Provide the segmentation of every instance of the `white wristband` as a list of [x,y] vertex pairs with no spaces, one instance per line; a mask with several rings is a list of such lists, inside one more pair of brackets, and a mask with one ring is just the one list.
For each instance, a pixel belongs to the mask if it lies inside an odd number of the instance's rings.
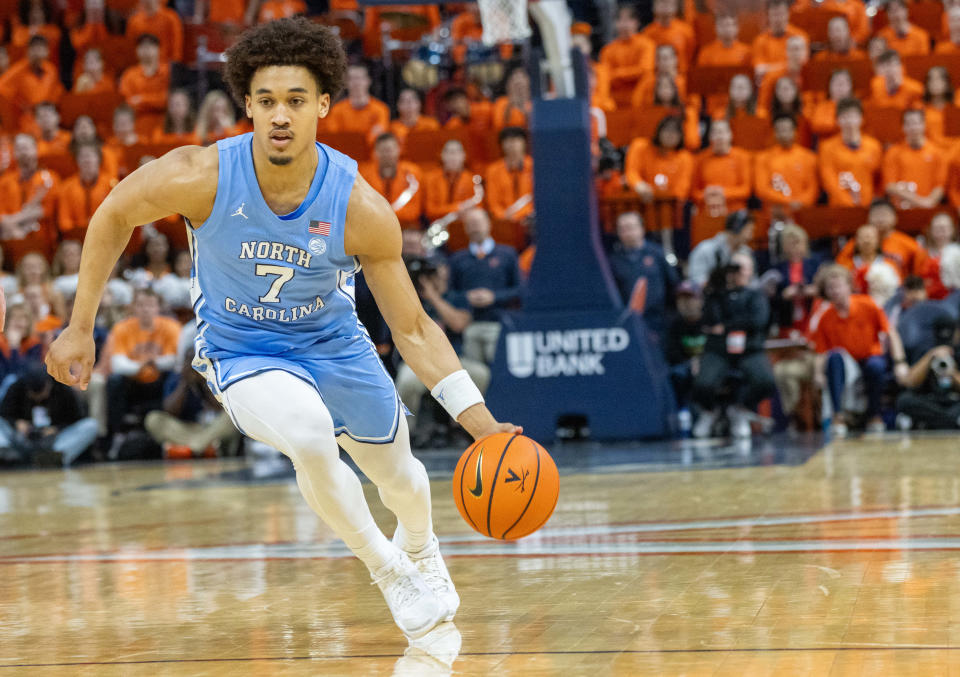
[[466,370],[461,369],[446,376],[431,390],[431,394],[444,408],[455,421],[463,411],[476,404],[485,402],[479,390],[470,377]]

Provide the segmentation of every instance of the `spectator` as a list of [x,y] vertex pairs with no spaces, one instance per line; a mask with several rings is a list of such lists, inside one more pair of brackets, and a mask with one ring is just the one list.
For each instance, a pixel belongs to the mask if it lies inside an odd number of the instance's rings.
[[903,112],[904,143],[894,145],[887,150],[883,163],[883,181],[887,193],[899,209],[936,207],[942,200],[945,192],[948,168],[948,159],[945,153],[926,138],[924,110],[911,109]]
[[94,145],[100,149],[103,172],[113,179],[118,178],[119,160],[115,153],[114,149],[108,148],[98,134],[96,126],[92,119],[86,115],[79,115],[74,123],[69,150],[75,157],[79,148],[84,145]]
[[[870,205],[868,213],[868,223],[876,227],[879,235],[881,251],[890,259],[896,262],[898,268],[905,274],[914,274],[921,275],[925,265],[926,254],[913,238],[896,230],[897,220],[897,213],[890,202],[883,198],[876,198]],[[853,270],[852,260],[855,242],[850,239],[836,256],[836,262]]]
[[26,253],[36,251],[47,257],[51,255],[56,236],[55,210],[60,181],[56,174],[39,167],[36,141],[29,135],[19,134],[14,138],[13,151],[16,168],[0,176],[0,244],[11,263],[15,266]]
[[951,155],[956,147],[956,140],[947,137],[945,133],[944,118],[946,107],[954,105],[954,92],[949,73],[944,66],[934,66],[928,70],[924,85],[923,108],[925,114],[927,135],[931,141]]
[[43,346],[33,330],[34,322],[32,313],[26,303],[11,303],[7,310],[6,320],[0,338],[0,396],[6,393],[10,386],[28,371],[32,367],[42,368],[42,356]]
[[60,27],[52,21],[51,10],[51,3],[42,2],[34,0],[20,3],[18,15],[11,23],[11,31],[9,45],[19,52],[26,50],[32,37],[40,35],[47,40],[52,61],[56,66],[59,62],[60,46],[62,35]]
[[679,72],[684,75],[693,61],[696,50],[696,40],[694,31],[691,25],[678,18],[679,8],[679,0],[653,0],[653,10],[654,20],[640,33],[658,46],[671,45],[677,54]]
[[103,149],[117,160],[117,177],[121,179],[137,167],[126,167],[125,149],[138,144],[144,141],[136,131],[135,114],[132,108],[126,104],[122,104],[114,110],[112,128],[113,134]]
[[361,64],[348,66],[346,81],[347,97],[332,106],[326,120],[325,126],[329,132],[353,132],[362,134],[373,140],[389,129],[390,112],[387,105],[370,95],[371,81],[367,67]]
[[843,264],[853,272],[852,288],[855,293],[866,294],[870,292],[868,281],[868,275],[878,267],[891,267],[896,274],[898,281],[902,273],[897,261],[885,255],[880,248],[880,238],[878,230],[874,225],[866,224],[857,229],[854,241],[855,245],[852,258],[848,261],[844,260]]
[[[257,23],[265,23],[276,19],[293,17],[299,14],[305,14],[307,10],[306,4],[301,0],[263,0],[260,2],[251,2],[248,6],[248,13],[251,7],[256,7],[259,3],[259,8],[256,13]],[[247,21],[248,25],[253,21]]]
[[9,387],[0,404],[0,450],[5,450],[8,458],[12,455],[17,461],[69,466],[95,441],[97,434],[96,421],[91,418],[83,418],[77,396],[71,388],[56,381],[48,375],[42,365],[35,365]]
[[610,94],[620,107],[628,104],[634,90],[644,75],[653,71],[656,45],[652,40],[638,33],[639,23],[636,7],[632,4],[622,4],[618,7],[615,25],[616,38],[602,48],[599,56],[601,65],[607,70],[610,80]]
[[186,310],[192,314],[191,290],[191,275],[192,259],[189,251],[181,250],[176,253],[174,257],[173,270],[159,277],[153,287],[164,302],[166,306],[178,312]]
[[754,234],[754,220],[745,209],[728,214],[725,223],[725,230],[713,237],[698,244],[691,253],[688,262],[688,278],[695,284],[701,287],[706,284],[712,270],[728,263],[734,253],[741,253],[748,256],[753,256],[749,246]]
[[776,145],[757,154],[755,164],[755,194],[769,209],[794,211],[813,204],[819,193],[816,168],[816,155],[808,149],[795,144],[797,125],[793,117],[781,114],[773,119],[773,128]]
[[169,241],[162,233],[146,235],[142,254],[146,257],[142,262],[140,267],[142,274],[142,282],[144,286],[151,286],[155,282],[171,272],[171,261]]
[[184,34],[182,21],[176,11],[167,7],[158,0],[140,0],[139,8],[131,14],[127,22],[126,34],[128,38],[137,42],[139,51],[140,40],[147,34],[154,38],[159,48],[159,59],[166,64],[183,61],[183,40]]
[[228,96],[222,90],[211,90],[204,98],[198,111],[196,133],[202,145],[208,145],[222,139],[240,132],[234,108]]
[[882,149],[878,140],[862,133],[863,116],[861,104],[857,99],[847,98],[836,103],[836,122],[841,134],[821,142],[819,150],[819,172],[830,206],[858,206],[869,205],[873,199],[874,189],[882,161]]
[[105,22],[105,0],[84,0],[83,7],[78,22],[69,32],[69,38],[74,51],[78,58],[85,58],[87,51],[97,45],[102,45],[108,36],[108,32]]
[[160,124],[167,106],[168,93],[170,82],[170,67],[168,62],[160,59],[161,53],[158,37],[151,33],[143,33],[137,39],[136,51],[138,64],[125,70],[120,80],[119,91],[127,103],[134,111],[145,129],[151,130]]
[[498,131],[507,128],[519,127],[525,129],[528,125],[528,118],[532,108],[532,102],[530,88],[530,80],[525,68],[519,67],[511,71],[506,80],[505,95],[497,99],[493,104],[492,115],[493,128]]
[[888,49],[879,56],[875,63],[875,70],[876,74],[871,81],[871,92],[870,103],[877,107],[907,109],[914,107],[922,101],[924,88],[921,83],[904,75],[900,56],[894,49]]
[[780,239],[783,252],[783,260],[776,265],[780,280],[778,284],[775,305],[773,309],[775,323],[779,326],[781,333],[795,338],[806,333],[809,318],[813,301],[818,293],[813,281],[820,260],[810,256],[808,234],[796,224],[787,224],[781,232]]
[[199,456],[209,449],[218,449],[222,454],[229,449],[235,450],[240,436],[229,415],[217,401],[207,386],[204,378],[191,367],[192,349],[178,372],[172,372],[164,379],[162,408],[148,412],[144,420],[144,427],[169,456],[173,446],[186,447],[193,456]]
[[[675,79],[669,75],[661,74],[656,77],[651,100],[645,103],[641,103],[638,107],[651,106],[671,109],[673,115],[682,116],[684,132],[685,146],[689,151],[698,151],[701,147],[699,106],[684,105]],[[667,46],[661,49],[672,49]]]
[[517,127],[507,127],[499,132],[499,141],[503,157],[487,167],[484,184],[487,204],[490,214],[494,219],[522,222],[533,214],[533,160],[527,153],[527,135],[524,129]]
[[[677,92],[677,98],[681,100],[687,99],[686,77],[680,73],[676,51],[671,45],[661,45],[656,48],[655,55],[655,67],[653,72],[645,74],[636,86],[631,99],[631,104],[634,108],[654,105],[658,82],[665,78],[672,81]],[[677,107],[683,105],[678,101]]]
[[891,326],[900,328],[900,321],[904,312],[914,306],[928,300],[923,279],[914,275],[909,275],[903,280],[903,284],[898,293],[882,307]]
[[750,66],[752,58],[750,47],[744,43],[739,41],[739,24],[736,14],[716,14],[715,19],[715,40],[700,49],[697,58],[697,64],[701,66]]
[[818,386],[830,394],[824,404],[829,404],[833,413],[830,430],[832,437],[845,437],[851,420],[849,413],[854,404],[854,384],[862,376],[865,383],[867,432],[882,432],[885,428],[881,414],[882,395],[889,376],[888,361],[883,347],[884,341],[888,341],[896,379],[902,383],[908,374],[903,348],[896,330],[890,327],[886,316],[869,296],[852,293],[850,272],[839,265],[825,265],[817,274],[816,281],[822,296],[830,302],[811,324],[811,337],[818,355],[814,373]]
[[742,439],[751,437],[750,420],[760,402],[774,394],[775,384],[770,364],[763,347],[769,314],[767,298],[759,291],[748,286],[754,274],[752,256],[736,252],[727,263],[711,271],[711,279],[706,291],[702,320],[707,338],[698,373],[694,380],[692,396],[701,411],[692,432],[696,438],[710,437],[717,415],[717,408],[725,399],[720,393],[733,377],[739,380],[728,399],[727,413],[733,437]]
[[657,127],[651,144],[641,138],[634,139],[628,150],[625,163],[625,174],[628,183],[645,203],[656,200],[676,200],[682,203],[689,197],[693,173],[694,158],[684,147],[683,120],[677,116],[669,116],[662,119]]
[[948,55],[960,53],[960,6],[953,5],[945,13],[945,18],[948,28],[945,39],[938,40],[933,53],[940,55]]
[[856,42],[851,34],[849,23],[846,17],[837,16],[830,19],[827,25],[827,34],[828,40],[827,49],[821,51],[814,58],[814,62],[827,62],[833,60],[843,60],[862,59],[866,58],[866,53],[856,47]]
[[176,89],[171,91],[168,98],[167,107],[162,126],[154,130],[153,142],[158,144],[181,145],[200,145],[200,138],[195,129],[196,125],[196,119],[189,93],[183,89]]
[[668,264],[661,247],[645,240],[644,222],[638,212],[626,212],[619,215],[616,223],[618,240],[609,257],[610,266],[624,304],[628,304],[639,279],[644,278],[646,286],[646,298],[643,314],[646,324],[657,337],[661,337],[666,327],[666,315],[678,278],[676,270]]
[[377,137],[373,148],[374,162],[361,166],[360,172],[365,180],[390,203],[400,222],[402,228],[420,229],[423,210],[423,193],[420,189],[422,177],[419,167],[415,164],[400,160],[400,145],[396,137],[391,132],[386,132]]
[[812,132],[817,135],[821,142],[836,134],[839,130],[837,122],[837,102],[853,97],[853,82],[849,71],[841,69],[833,71],[828,82],[827,97],[813,103],[810,115],[810,127]]
[[761,79],[770,70],[784,65],[786,61],[786,44],[789,37],[800,36],[808,40],[806,33],[796,27],[789,24],[790,0],[767,0],[767,30],[755,38],[752,44],[753,62],[757,77]]
[[741,74],[733,77],[730,82],[727,100],[724,104],[715,108],[711,114],[712,119],[724,119],[731,121],[741,116],[752,117],[767,117],[767,111],[758,108],[751,81],[746,75]]
[[933,429],[955,429],[960,427],[960,373],[957,369],[958,348],[956,320],[947,313],[936,319],[933,326],[936,345],[911,364],[903,384],[906,389],[897,397],[898,425],[904,428]]
[[710,146],[697,157],[693,176],[691,196],[700,210],[712,216],[724,216],[729,212],[745,208],[752,191],[752,161],[748,152],[741,149],[732,147],[732,133],[728,120],[713,120],[710,126],[709,138]]
[[465,231],[470,241],[468,248],[455,253],[450,258],[450,280],[451,302],[458,306],[471,308],[473,321],[464,331],[464,356],[486,364],[492,364],[500,331],[500,323],[503,311],[516,305],[520,297],[520,286],[517,254],[512,247],[496,244],[490,236],[491,228],[490,218],[484,209],[475,208],[466,212],[463,219]]
[[71,299],[75,296],[78,283],[82,246],[79,241],[67,239],[61,242],[54,259],[52,271],[54,277],[52,287],[63,299]]
[[55,104],[48,102],[42,102],[35,106],[34,113],[40,134],[37,140],[38,158],[42,160],[50,155],[62,155],[68,153],[71,134],[65,130],[60,129],[60,116]]
[[797,137],[801,145],[808,146],[810,141],[810,132],[807,117],[808,111],[811,107],[809,101],[805,99],[795,81],[788,77],[781,77],[774,84],[773,97],[769,107],[769,119],[773,120],[782,115],[793,117],[797,127]]
[[906,0],[888,0],[886,6],[888,25],[878,31],[877,35],[885,39],[889,49],[894,50],[902,56],[925,55],[930,53],[930,36],[926,31],[910,22],[908,5]]
[[[807,39],[801,36],[793,36],[787,39],[786,48],[786,60],[783,66],[768,70],[764,76],[759,89],[758,98],[758,106],[764,109],[772,108],[774,101],[774,89],[779,86],[779,81],[784,78],[788,79],[794,83],[796,92],[790,99],[800,100],[800,92],[803,88],[803,69],[809,59],[809,51]],[[791,111],[796,115],[801,113],[802,106],[798,106],[795,110]]]
[[[441,262],[435,269],[422,269],[416,274],[410,269],[425,310],[446,332],[453,346],[461,353],[462,333],[473,322],[473,315],[465,297],[450,290],[449,286],[450,268]],[[437,438],[439,433],[435,426],[428,426],[420,415],[422,397],[427,393],[427,389],[406,364],[401,362],[397,370],[396,383],[399,395],[412,414],[408,422],[418,446],[424,446],[429,440]],[[460,355],[461,363],[475,381],[482,394],[490,381],[490,368],[483,362]]]
[[102,156],[100,148],[95,145],[88,144],[77,147],[75,157],[78,170],[77,174],[67,179],[62,186],[58,203],[58,227],[62,238],[83,241],[91,218],[96,210],[117,183],[116,178],[108,174],[102,166]]
[[702,323],[703,301],[699,286],[687,279],[679,285],[676,292],[676,301],[677,311],[668,328],[664,345],[665,356],[670,368],[670,378],[679,410],[689,407],[694,380],[699,373],[700,363],[706,341]]
[[[143,411],[157,408],[161,400],[163,383],[167,373],[173,368],[180,326],[174,319],[160,316],[160,299],[156,292],[147,287],[136,290],[131,308],[133,316],[116,324],[109,333],[106,350],[110,360],[110,375],[107,386],[109,429],[112,434],[122,432],[127,414],[139,409]],[[115,439],[115,448],[119,449],[124,437],[118,435]]]
[[428,173],[425,179],[426,188],[425,201],[425,213],[428,220],[433,221],[444,217],[457,211],[459,218],[466,209],[477,205],[475,198],[476,186],[473,174],[465,168],[466,156],[462,143],[454,138],[445,143],[441,152],[441,168]]
[[956,230],[954,220],[948,212],[940,212],[933,217],[928,228],[927,238],[925,250],[926,254],[925,260],[920,272],[920,276],[924,281],[927,294],[931,299],[938,300],[946,297],[949,293],[949,289],[943,282],[940,263],[944,254],[951,249],[960,249],[956,243]]
[[0,95],[4,96],[17,107],[22,117],[19,121],[21,128],[25,121],[22,115],[27,113],[38,103],[45,101],[58,103],[64,92],[56,65],[49,60],[50,51],[47,39],[41,35],[34,35],[29,41],[25,58],[11,65],[0,77]]
[[398,97],[397,104],[398,118],[390,124],[390,131],[395,135],[402,147],[406,139],[408,133],[412,131],[435,131],[439,129],[439,124],[435,118],[427,116],[421,114],[422,108],[421,95],[415,90],[411,88],[403,88]]
[[449,117],[444,124],[444,129],[450,130],[461,129],[467,129],[481,134],[488,132],[492,124],[491,116],[492,112],[492,104],[488,101],[471,101],[464,89],[460,87],[452,87],[444,93],[443,99],[444,109]]
[[90,48],[83,54],[83,69],[75,79],[73,91],[74,94],[113,94],[116,90],[116,83],[114,77],[105,73],[103,56],[98,48]]

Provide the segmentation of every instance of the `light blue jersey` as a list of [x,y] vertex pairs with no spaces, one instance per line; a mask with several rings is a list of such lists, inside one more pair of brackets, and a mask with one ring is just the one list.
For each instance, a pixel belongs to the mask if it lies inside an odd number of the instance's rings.
[[318,165],[306,198],[297,210],[279,217],[266,205],[254,171],[251,133],[218,141],[219,173],[216,197],[211,215],[199,229],[188,228],[192,259],[192,300],[198,323],[194,368],[203,375],[216,396],[237,381],[275,368],[300,377],[318,390],[333,418],[336,434],[345,433],[360,442],[392,442],[403,410],[393,384],[355,310],[354,275],[360,269],[357,260],[344,252],[344,231],[347,207],[357,172],[356,161],[317,142]]

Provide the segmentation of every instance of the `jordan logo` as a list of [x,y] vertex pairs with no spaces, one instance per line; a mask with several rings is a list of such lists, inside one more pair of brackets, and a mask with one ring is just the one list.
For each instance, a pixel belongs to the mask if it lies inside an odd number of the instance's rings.
[[243,213],[243,209],[245,205],[245,203],[241,203],[240,207],[230,216],[242,216],[245,220],[249,218]]
[[470,493],[474,496],[479,498],[482,494],[482,476],[481,472],[482,468],[482,455],[483,451],[481,448],[476,467],[476,486],[472,489],[470,489]]

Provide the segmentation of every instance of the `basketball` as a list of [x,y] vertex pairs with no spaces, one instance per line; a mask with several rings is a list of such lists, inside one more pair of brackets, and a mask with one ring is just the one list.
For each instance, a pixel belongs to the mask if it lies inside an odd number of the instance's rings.
[[533,440],[522,435],[509,433],[498,433],[479,439],[465,451],[457,463],[453,481],[453,496],[461,516],[477,532],[496,539],[509,540],[521,538],[535,532],[549,519],[557,503],[559,490],[559,477],[556,465],[546,449]]

